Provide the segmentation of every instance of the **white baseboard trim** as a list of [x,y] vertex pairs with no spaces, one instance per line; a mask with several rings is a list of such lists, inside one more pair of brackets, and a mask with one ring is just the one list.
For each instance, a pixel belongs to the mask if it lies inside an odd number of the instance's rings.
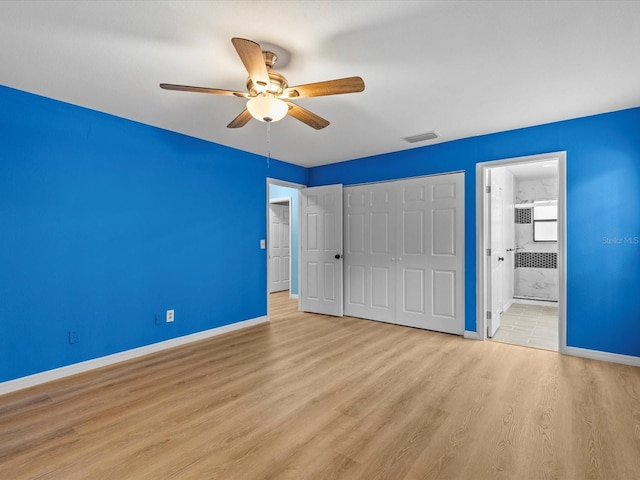
[[262,316],[179,337],[129,350],[89,360],[4,382],[0,383],[0,395],[12,392],[69,376],[121,362],[153,353],[183,345],[260,324],[270,321],[267,316]]
[[475,331],[466,331],[465,329],[464,333],[464,337],[465,339],[480,340],[480,338],[477,332]]
[[290,298],[293,299],[297,299],[299,298],[299,294],[290,294]]
[[566,346],[565,353],[569,355],[592,359],[616,363],[639,367],[640,367],[640,357],[612,353],[587,349],[576,347]]

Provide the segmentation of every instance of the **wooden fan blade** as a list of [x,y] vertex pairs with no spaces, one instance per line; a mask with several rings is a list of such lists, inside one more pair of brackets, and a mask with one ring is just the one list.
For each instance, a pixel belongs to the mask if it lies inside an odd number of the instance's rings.
[[182,91],[202,93],[216,94],[221,95],[230,95],[240,97],[248,97],[247,93],[205,87],[201,87],[180,85],[161,83],[160,87],[167,90]]
[[330,122],[304,108],[300,106],[290,102],[286,102],[289,107],[288,114],[300,121],[308,125],[317,130],[324,128],[330,124]]
[[232,122],[227,125],[227,128],[239,128],[244,126],[245,125],[253,118],[247,109],[244,109]]
[[351,77],[302,85],[287,88],[281,97],[286,98],[300,98],[352,93],[363,91],[365,87],[363,78],[357,77]]
[[265,87],[269,86],[270,80],[267,67],[265,63],[260,45],[250,40],[235,37],[232,38],[232,42],[250,77],[254,84]]

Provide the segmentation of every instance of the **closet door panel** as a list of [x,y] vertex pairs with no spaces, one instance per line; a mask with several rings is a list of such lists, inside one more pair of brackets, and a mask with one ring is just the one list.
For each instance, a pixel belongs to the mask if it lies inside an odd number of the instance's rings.
[[419,178],[399,182],[400,194],[397,212],[402,224],[398,231],[397,243],[403,247],[396,266],[402,273],[404,282],[397,285],[397,297],[402,299],[402,307],[397,310],[396,323],[443,332],[461,334],[464,330],[464,320],[461,301],[463,293],[462,273],[464,269],[463,258],[463,225],[461,221],[463,214],[463,173]]
[[430,240],[428,260],[429,270],[427,290],[429,309],[428,328],[442,332],[458,334],[464,334],[464,173],[432,177],[430,181],[430,191],[428,197],[427,214],[430,218]]
[[447,317],[451,319],[455,318],[456,309],[455,304],[456,271],[433,270],[432,289],[433,307],[432,312],[432,316]]
[[396,263],[396,267],[400,275],[401,281],[396,286],[396,295],[400,302],[396,315],[396,323],[421,328],[428,328],[425,321],[428,309],[427,296],[427,253],[429,245],[428,224],[426,216],[427,184],[424,178],[400,181],[397,185],[399,201],[396,208],[398,221],[397,238],[397,244],[401,246]]
[[377,267],[373,266],[371,269],[371,306],[375,309],[381,309],[386,311],[390,310],[391,303],[390,292],[392,288],[390,283],[391,271],[390,267]]
[[345,288],[345,315],[389,322],[393,321],[395,306],[395,276],[393,254],[396,248],[392,225],[394,213],[394,193],[389,184],[373,184],[346,188],[344,197],[345,211],[345,242],[347,246],[345,253]]
[[347,287],[345,314],[349,315],[346,306],[351,305],[362,307],[365,305],[365,269],[361,266],[354,266],[350,265],[346,267],[347,279],[345,283]]
[[422,316],[425,314],[425,297],[424,293],[425,279],[425,269],[415,268],[405,268],[403,272],[402,299],[402,313],[407,314],[412,314]]
[[401,245],[403,246],[402,255],[414,255],[423,256],[425,253],[424,246],[425,248],[425,231],[424,210],[410,210],[402,212],[402,228],[403,232]]
[[389,226],[390,216],[389,212],[373,212],[370,214],[371,224],[371,254],[390,254],[390,224]]
[[433,248],[432,255],[444,255],[455,256],[456,252],[455,208],[448,208],[444,209],[433,209],[432,214],[432,224],[431,228],[432,240],[431,244]]

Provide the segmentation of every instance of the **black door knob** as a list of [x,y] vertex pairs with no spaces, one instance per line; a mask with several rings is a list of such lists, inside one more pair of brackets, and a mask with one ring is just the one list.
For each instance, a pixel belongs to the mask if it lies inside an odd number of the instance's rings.
[[342,256],[340,254],[336,254],[335,257],[335,259],[340,259]]

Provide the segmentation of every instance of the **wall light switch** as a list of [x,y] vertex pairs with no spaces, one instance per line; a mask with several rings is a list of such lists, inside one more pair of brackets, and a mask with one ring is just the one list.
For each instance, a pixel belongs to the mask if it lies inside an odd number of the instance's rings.
[[260,242],[260,249],[265,249],[266,247],[266,243],[265,239],[261,239]]

